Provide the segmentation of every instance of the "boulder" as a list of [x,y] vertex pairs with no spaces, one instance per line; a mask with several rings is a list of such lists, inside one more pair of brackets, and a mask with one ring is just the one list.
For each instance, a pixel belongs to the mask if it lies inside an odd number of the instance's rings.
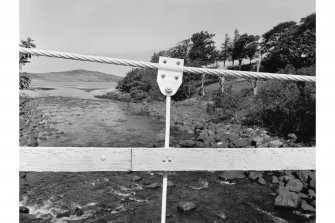
[[275,206],[279,207],[292,208],[298,208],[301,203],[301,197],[297,194],[293,192],[290,192],[287,188],[283,187],[281,187],[278,191],[279,193],[277,197],[275,199]]
[[269,147],[274,148],[284,147],[283,146],[283,142],[279,141],[281,140],[275,139],[277,140],[273,140],[269,142]]
[[74,214],[77,216],[81,216],[85,213],[84,212],[81,208],[77,207],[76,207],[74,211]]
[[146,187],[151,189],[155,189],[160,187],[160,184],[156,182],[155,182],[153,183],[152,183],[146,186]]
[[301,208],[304,212],[315,212],[315,208],[307,203],[307,202],[303,200],[302,199]]
[[249,179],[254,180],[258,179],[259,177],[263,177],[263,176],[262,172],[258,172],[252,171],[250,173],[249,171],[248,177]]
[[216,143],[216,148],[228,148],[229,144],[225,141],[222,142],[220,141]]
[[224,212],[221,212],[217,214],[217,217],[222,220],[227,220],[228,218]]
[[137,175],[131,177],[131,181],[138,181],[142,179],[142,177]]
[[179,210],[184,212],[192,210],[196,208],[196,205],[192,202],[185,201],[187,202],[181,201],[183,202],[179,202],[178,207]]
[[253,146],[257,148],[258,147],[263,143],[264,139],[261,137],[257,136],[257,137],[252,138],[251,142],[251,146]]
[[160,142],[165,141],[165,133],[158,133],[156,136],[155,140],[156,142]]
[[263,177],[259,177],[257,182],[262,185],[265,185],[266,183],[265,179]]
[[278,184],[279,182],[278,178],[276,176],[272,176],[272,183],[274,184]]
[[19,213],[28,214],[29,214],[29,209],[28,208],[24,206],[20,206],[19,209]]
[[300,192],[302,190],[303,186],[303,185],[299,179],[289,179],[289,180],[286,185],[286,187],[289,191],[296,192]]
[[59,213],[56,215],[56,218],[69,217],[71,216],[71,212],[70,211],[67,211]]
[[195,144],[194,140],[180,140],[179,143],[181,147],[186,148],[190,148],[195,146]]
[[233,142],[234,146],[237,148],[243,148],[249,146],[250,146],[250,144],[248,140],[244,139],[238,139],[234,141]]
[[236,179],[236,178],[238,179],[242,179],[246,177],[246,176],[243,171],[224,171],[219,177],[219,179],[227,180]]
[[289,133],[291,134],[288,134],[288,137],[290,141],[295,142],[297,140],[297,136],[293,133]]

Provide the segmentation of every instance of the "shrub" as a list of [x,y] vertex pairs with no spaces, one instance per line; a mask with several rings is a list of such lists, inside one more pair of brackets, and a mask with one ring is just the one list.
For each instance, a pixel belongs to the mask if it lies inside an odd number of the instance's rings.
[[[269,81],[264,86],[260,88],[259,92],[255,99],[255,107],[248,117],[248,122],[260,124],[268,128],[271,133],[277,135],[286,136],[290,133],[295,133],[301,141],[309,141],[315,137],[316,118],[315,117],[315,83],[279,81]],[[291,69],[291,73],[297,73],[302,75],[311,74],[315,74],[315,67],[302,68],[296,71],[291,67],[284,69]]]

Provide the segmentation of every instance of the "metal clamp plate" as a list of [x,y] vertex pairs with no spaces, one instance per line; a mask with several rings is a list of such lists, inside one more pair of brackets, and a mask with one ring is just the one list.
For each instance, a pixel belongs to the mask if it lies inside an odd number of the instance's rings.
[[159,57],[159,66],[157,78],[157,82],[159,86],[160,90],[163,95],[170,96],[174,95],[182,84],[184,60],[182,59],[171,58],[165,57]]

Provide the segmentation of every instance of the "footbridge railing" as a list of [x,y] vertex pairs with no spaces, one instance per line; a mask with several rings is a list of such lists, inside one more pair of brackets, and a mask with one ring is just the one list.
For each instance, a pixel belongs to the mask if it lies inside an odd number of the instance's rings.
[[90,148],[84,147],[20,147],[20,171],[27,171],[81,172],[92,171],[163,171],[161,223],[165,223],[166,209],[167,183],[168,171],[202,171],[237,170],[288,170],[315,169],[315,158],[316,148],[173,148],[169,147],[170,131],[170,114],[171,96],[176,93],[182,82],[183,72],[216,75],[221,77],[232,76],[242,78],[251,78],[285,80],[294,81],[316,82],[316,76],[308,76],[240,71],[187,67],[183,66],[184,61],[180,59],[160,57],[159,63],[153,63],[130,60],[51,51],[19,47],[19,52],[32,55],[111,64],[147,68],[158,68],[157,81],[161,91],[166,97],[166,113],[165,144],[164,148],[108,148],[94,147]]

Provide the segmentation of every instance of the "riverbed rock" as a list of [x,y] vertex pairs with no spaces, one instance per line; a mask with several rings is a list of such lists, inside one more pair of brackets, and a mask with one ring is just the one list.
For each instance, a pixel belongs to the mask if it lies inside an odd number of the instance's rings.
[[217,178],[225,180],[237,179],[235,178],[239,179],[242,179],[246,177],[246,176],[243,171],[225,171]]
[[315,212],[315,208],[307,203],[304,199],[303,201],[302,199],[301,208],[304,212]]
[[74,211],[74,214],[77,216],[81,216],[85,213],[84,212],[81,208],[77,207],[76,207]]
[[196,206],[193,202],[185,201],[187,202],[183,201],[181,202],[179,202],[178,207],[179,210],[185,212],[192,210],[196,208]]
[[146,186],[148,188],[152,189],[156,189],[160,187],[160,184],[156,182],[155,182],[153,183],[152,183]]
[[252,180],[257,180],[258,178],[263,176],[264,175],[260,172],[251,171],[250,173],[249,171],[248,178]]
[[221,212],[217,214],[217,217],[222,220],[227,220],[228,219],[227,215],[223,212]]
[[262,144],[264,140],[265,139],[259,136],[255,136],[257,137],[252,138],[251,142],[251,146],[253,146],[257,148],[262,145]]
[[142,179],[142,177],[137,175],[133,176],[132,176],[131,180],[134,181],[138,181]]
[[279,182],[278,178],[276,176],[272,176],[272,183],[274,184],[278,184]]
[[179,143],[181,147],[186,148],[190,148],[195,146],[195,144],[194,140],[180,140]]
[[289,179],[289,180],[286,185],[286,188],[291,191],[294,192],[300,192],[302,190],[303,186],[303,185],[299,179]]
[[19,213],[28,214],[29,214],[29,209],[28,208],[24,206],[20,206],[19,209]]
[[315,198],[316,196],[316,194],[314,190],[310,189],[308,190],[308,194],[311,198]]
[[71,211],[66,211],[64,212],[58,213],[56,216],[56,218],[70,217],[71,215]]
[[278,190],[279,194],[278,195],[275,199],[275,206],[279,207],[292,208],[298,208],[301,203],[301,197],[297,194],[294,192],[289,191],[287,188],[283,187]]
[[269,142],[269,147],[276,148],[283,147],[283,142],[282,142],[278,139],[274,140],[273,140]]
[[259,177],[257,181],[259,184],[264,185],[266,184],[266,182],[264,178],[263,177]]
[[165,133],[158,133],[156,136],[155,141],[157,142],[161,142],[165,140]]

